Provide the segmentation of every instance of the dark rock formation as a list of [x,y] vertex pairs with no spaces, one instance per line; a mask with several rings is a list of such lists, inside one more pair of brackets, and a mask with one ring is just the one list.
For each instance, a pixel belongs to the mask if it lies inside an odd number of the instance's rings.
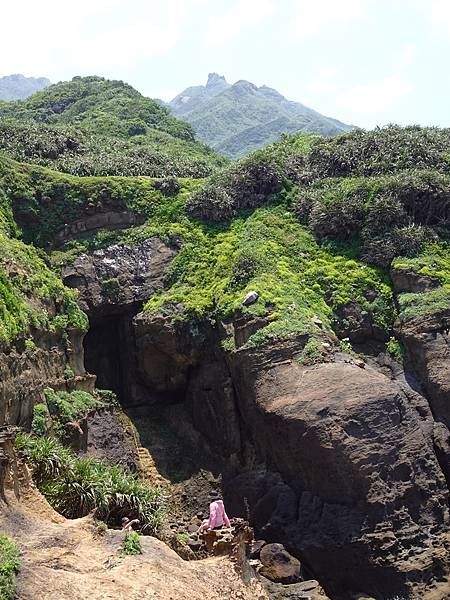
[[259,571],[261,575],[276,583],[290,584],[299,581],[301,568],[300,562],[286,551],[282,544],[271,543],[266,545],[261,549],[260,556],[260,560],[263,566]]
[[[255,351],[235,354],[232,370],[241,412],[253,439],[259,460],[277,470],[294,493],[296,500],[285,491],[284,511],[288,519],[282,524],[277,500],[283,488],[281,483],[277,498],[266,502],[267,506],[276,507],[277,527],[254,523],[263,527],[265,539],[282,540],[301,557],[316,576],[338,597],[364,584],[364,591],[378,595],[402,594],[419,576],[432,578],[433,573],[446,573],[444,539],[450,523],[448,512],[448,490],[432,444],[432,418],[420,398],[370,369],[362,370],[349,364],[329,364],[303,369],[295,361],[265,364],[263,352]],[[251,498],[254,483],[249,486],[247,498],[256,507],[262,496]],[[232,481],[229,487],[231,497],[235,488]],[[238,490],[243,494],[242,475]]]
[[158,288],[162,286],[165,270],[175,254],[175,250],[170,248],[157,238],[152,238],[133,246],[114,245],[102,250],[98,250],[88,254],[83,254],[76,259],[73,264],[64,268],[62,275],[64,283],[70,287],[77,288],[80,293],[80,303],[83,308],[88,311],[91,318],[96,316],[120,312],[123,307],[143,303]]
[[115,210],[111,210],[91,215],[87,215],[66,225],[63,229],[59,231],[55,237],[53,246],[57,247],[63,244],[69,240],[75,239],[81,235],[92,234],[102,229],[106,229],[111,230],[124,228],[139,225],[145,222],[145,217],[125,210],[119,211]]

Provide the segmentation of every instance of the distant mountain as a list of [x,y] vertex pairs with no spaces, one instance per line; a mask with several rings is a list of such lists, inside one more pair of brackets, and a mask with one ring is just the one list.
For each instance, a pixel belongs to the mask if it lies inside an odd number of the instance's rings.
[[31,77],[26,77],[21,74],[15,74],[7,76],[0,77],[0,100],[11,100],[24,99],[41,90],[47,87],[51,84],[50,80],[44,77],[37,78]]
[[247,81],[241,80],[232,85],[227,82],[224,77],[211,72],[205,86],[200,85],[187,88],[173,99],[168,105],[173,114],[191,123],[197,134],[199,139],[207,143],[217,151],[233,158],[240,157],[255,149],[263,146],[278,139],[282,133],[302,132],[309,133],[317,133],[327,136],[332,136],[351,130],[352,126],[322,115],[300,103],[288,100],[277,91],[266,86],[258,87]]

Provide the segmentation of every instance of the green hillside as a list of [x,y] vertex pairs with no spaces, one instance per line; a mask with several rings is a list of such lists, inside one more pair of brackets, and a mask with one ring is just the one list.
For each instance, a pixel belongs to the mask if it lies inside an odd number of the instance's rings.
[[165,174],[200,177],[210,174],[224,160],[214,155],[210,148],[196,141],[192,126],[171,116],[169,111],[153,100],[144,97],[130,86],[120,81],[111,81],[98,77],[75,77],[69,82],[64,82],[53,85],[24,100],[13,102],[0,102],[0,148],[12,158],[36,163],[77,175],[142,175],[159,176]]
[[[180,251],[169,269],[166,288],[150,298],[146,310],[161,312],[174,319],[226,319],[241,310],[262,318],[263,327],[249,339],[250,345],[300,332],[315,339],[323,331],[338,333],[346,329],[342,309],[356,300],[387,341],[393,335],[395,318],[408,319],[437,309],[450,301],[449,254],[450,205],[449,130],[391,127],[370,132],[357,131],[329,140],[315,136],[284,136],[283,140],[232,164],[203,182],[182,179],[172,193],[165,193],[157,180],[138,178],[79,178],[8,161],[0,163],[0,187],[5,190],[5,227],[8,220],[10,235],[16,236],[20,227],[22,240],[48,248],[65,223],[81,218],[95,206],[104,203],[142,215],[144,222],[140,227],[82,235],[53,252],[53,261],[68,262],[81,252],[117,243],[132,244],[156,235],[165,240],[183,240]],[[428,293],[394,295],[389,278],[391,264],[435,278],[437,287]],[[253,288],[261,297],[254,305],[242,308],[242,297]]]
[[200,139],[213,147],[216,151],[233,158],[239,158],[254,150],[279,139],[282,133],[318,133],[325,136],[332,136],[348,131],[351,127],[334,119],[329,118],[299,103],[289,101],[276,91],[266,86],[257,87],[248,81],[239,81],[232,85],[228,84],[223,77],[210,73],[206,86],[198,86],[187,88],[168,104],[173,114],[188,121],[193,127]]

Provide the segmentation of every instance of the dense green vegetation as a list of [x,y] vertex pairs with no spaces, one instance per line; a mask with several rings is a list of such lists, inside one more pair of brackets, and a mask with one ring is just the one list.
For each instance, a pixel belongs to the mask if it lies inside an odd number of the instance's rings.
[[132,175],[162,176],[167,175],[203,177],[225,162],[202,143],[196,142],[190,125],[173,117],[168,110],[153,100],[144,97],[130,86],[120,81],[111,81],[98,77],[76,77],[71,81],[53,85],[25,100],[13,102],[0,102],[0,150],[14,159],[38,164],[76,175]]
[[[88,324],[87,318],[77,305],[76,292],[65,287],[58,276],[49,267],[46,258],[35,248],[0,231],[0,346],[8,345],[14,340],[20,338],[24,339],[33,335],[33,330],[46,330],[64,334],[71,328],[86,330]],[[53,304],[57,312],[56,316],[51,316],[49,303]]]
[[[249,343],[258,343],[267,338],[282,337],[293,334],[319,334],[324,330],[331,331],[333,320],[337,318],[339,308],[352,300],[358,300],[379,325],[389,330],[395,315],[390,287],[382,272],[339,253],[334,253],[321,248],[304,226],[298,223],[293,214],[284,206],[268,206],[253,213],[235,219],[229,227],[207,227],[184,233],[185,244],[171,265],[168,276],[172,284],[169,289],[153,296],[146,305],[147,310],[171,312],[177,306],[173,315],[176,320],[190,318],[228,318],[237,310],[267,319],[268,325],[252,336]],[[259,300],[245,309],[241,304],[246,292],[253,289],[259,292]],[[314,316],[321,320],[322,324],[315,324]]]
[[[117,212],[128,210],[148,218],[159,220],[161,211],[174,212],[189,192],[199,186],[196,180],[181,179],[173,196],[173,180],[169,178],[154,180],[146,178],[116,177],[76,177],[56,172],[45,168],[29,165],[18,164],[13,161],[0,158],[0,188],[7,189],[9,199],[8,208],[14,212],[15,222],[10,218],[12,223],[17,223],[21,229],[23,241],[48,248],[55,240],[56,234],[62,230],[65,224],[93,213],[109,210]],[[171,181],[172,189],[167,189]]]
[[0,600],[11,600],[14,598],[15,590],[15,576],[20,566],[19,559],[19,552],[17,547],[12,540],[3,534],[0,534]]
[[16,438],[16,445],[19,450],[23,451],[33,468],[33,478],[42,493],[55,509],[68,518],[76,518],[86,515],[96,508],[96,518],[117,526],[123,516],[140,519],[143,531],[154,532],[160,527],[164,515],[163,498],[160,488],[150,488],[135,474],[126,472],[122,467],[108,465],[100,461],[89,458],[81,458],[72,451],[51,437],[37,437],[20,432]]
[[[118,231],[105,231],[81,236],[52,251],[53,265],[71,261],[78,253],[116,243],[134,243],[156,235],[179,250],[168,272],[166,288],[149,298],[145,308],[152,313],[163,312],[178,322],[193,319],[225,319],[240,311],[261,319],[262,326],[246,344],[253,345],[268,339],[300,334],[318,339],[305,349],[304,361],[313,360],[318,348],[316,341],[340,331],[345,307],[354,301],[389,340],[396,316],[388,268],[402,264],[435,278],[439,287],[426,298],[404,295],[398,300],[402,319],[443,306],[448,298],[448,240],[450,204],[446,130],[390,127],[372,132],[351,132],[339,138],[326,140],[317,136],[283,136],[281,141],[228,166],[203,182],[185,179],[174,179],[73,177],[32,165],[22,165],[3,159],[0,185],[7,191],[3,226],[11,231],[19,225],[24,240],[48,248],[65,223],[102,210],[131,210],[145,221],[142,225]],[[257,290],[260,299],[250,307],[242,307],[242,299],[249,290]],[[391,156],[399,143],[403,152]],[[361,167],[362,156],[368,158],[365,167]],[[116,282],[105,282],[105,291]]]
[[289,101],[275,90],[265,86],[258,87],[247,81],[239,81],[232,85],[228,84],[223,78],[211,73],[206,86],[195,86],[186,89],[170,102],[169,106],[175,115],[191,123],[199,138],[213,147],[216,151],[233,158],[239,158],[280,138],[281,134],[299,132],[320,134],[326,136],[336,135],[349,130],[351,127],[334,119],[326,117],[300,103]]
[[73,390],[69,392],[64,390],[55,391],[51,388],[45,388],[44,391],[45,402],[36,403],[33,408],[33,418],[31,427],[31,431],[38,435],[45,435],[52,432],[60,437],[64,437],[64,426],[68,423],[80,420],[86,416],[90,411],[109,405],[114,405],[117,401],[113,393],[107,390],[95,390],[94,395],[82,390]]

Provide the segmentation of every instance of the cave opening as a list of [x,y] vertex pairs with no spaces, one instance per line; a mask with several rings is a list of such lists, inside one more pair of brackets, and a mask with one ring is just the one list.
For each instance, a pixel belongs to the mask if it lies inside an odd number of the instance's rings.
[[117,396],[121,404],[125,403],[130,396],[131,376],[131,370],[133,365],[132,320],[135,312],[126,312],[128,313],[112,314],[91,320],[90,327],[84,339],[84,353],[85,367],[88,372],[97,376],[96,386],[99,388],[112,390]]

